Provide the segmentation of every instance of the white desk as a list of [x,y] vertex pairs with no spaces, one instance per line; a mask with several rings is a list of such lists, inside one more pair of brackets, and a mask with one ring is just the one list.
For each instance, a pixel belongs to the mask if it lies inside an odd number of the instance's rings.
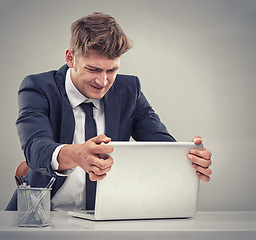
[[17,212],[8,212],[0,211],[0,240],[28,240],[32,239],[41,240],[51,239],[58,240],[69,240],[112,239],[110,240],[121,239],[123,240],[128,239],[176,239],[180,240],[184,239],[225,240],[229,239],[252,240],[256,240],[256,212],[198,212],[194,218],[188,219],[151,220],[119,221],[112,221],[96,222],[75,218],[68,216],[66,212],[51,212],[51,222],[50,226],[41,228],[31,228],[17,227]]

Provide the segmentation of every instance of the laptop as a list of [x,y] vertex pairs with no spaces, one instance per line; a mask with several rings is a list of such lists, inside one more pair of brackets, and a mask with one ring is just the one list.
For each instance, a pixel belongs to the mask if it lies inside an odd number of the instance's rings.
[[192,142],[109,142],[114,148],[113,153],[109,154],[114,158],[114,163],[110,171],[104,179],[97,182],[95,205],[95,211],[79,210],[68,211],[68,214],[74,217],[82,218],[92,220],[117,220],[140,219],[187,218],[194,216],[196,212],[199,189],[199,179],[196,174],[196,170],[192,167],[192,163],[187,158],[188,151],[192,148],[202,149],[202,145],[197,145]]

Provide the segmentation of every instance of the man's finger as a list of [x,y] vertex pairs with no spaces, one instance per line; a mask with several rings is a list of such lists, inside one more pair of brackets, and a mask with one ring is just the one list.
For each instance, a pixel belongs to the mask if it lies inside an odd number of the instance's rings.
[[205,168],[209,167],[211,164],[212,163],[210,159],[206,159],[199,157],[195,155],[189,154],[188,157],[189,160],[191,160],[191,162],[196,164]]
[[202,142],[202,138],[200,136],[196,136],[192,139],[192,143],[193,142],[198,145],[199,144],[203,143]]
[[92,166],[91,168],[91,172],[92,172],[97,175],[100,176],[104,174],[105,174],[111,170],[111,166],[107,168],[103,169],[101,169],[95,166]]
[[196,149],[190,149],[189,153],[197,156],[204,159],[209,160],[210,160],[212,155],[210,151],[208,149],[204,148],[202,149],[204,150]]
[[113,164],[113,158],[109,156],[109,157],[105,159],[95,158],[91,165],[91,166],[95,166],[98,167],[98,168],[103,170],[108,168],[112,166]]
[[87,173],[89,174],[89,177],[91,181],[99,181],[105,178],[107,175],[106,173],[102,175],[96,175],[95,173],[91,172]]
[[97,144],[105,143],[109,143],[111,140],[112,139],[103,134],[102,134],[100,135],[99,135],[90,139],[92,141],[96,143]]
[[200,179],[205,182],[209,182],[210,181],[210,177],[203,174],[199,172],[197,172],[197,174],[199,178]]
[[206,168],[199,166],[195,164],[193,164],[193,166],[197,171],[198,172],[206,176],[210,176],[212,174],[212,170],[210,168]]

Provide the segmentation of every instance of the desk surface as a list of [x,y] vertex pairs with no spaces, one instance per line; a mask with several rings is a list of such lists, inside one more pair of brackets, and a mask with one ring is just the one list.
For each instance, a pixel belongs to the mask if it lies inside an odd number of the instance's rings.
[[227,239],[241,239],[245,240],[250,239],[256,240],[256,211],[246,212],[198,212],[194,218],[186,219],[147,220],[121,221],[109,221],[95,222],[71,217],[67,215],[67,212],[51,212],[51,223],[49,227],[35,228],[17,227],[17,212],[8,212],[0,211],[0,239],[22,240],[23,239],[48,239],[52,238],[56,239],[69,240],[73,238],[88,239],[98,239],[102,238],[109,239],[130,239],[133,237],[140,239],[143,237],[145,239],[170,239],[171,236],[175,239],[214,239],[218,238]]

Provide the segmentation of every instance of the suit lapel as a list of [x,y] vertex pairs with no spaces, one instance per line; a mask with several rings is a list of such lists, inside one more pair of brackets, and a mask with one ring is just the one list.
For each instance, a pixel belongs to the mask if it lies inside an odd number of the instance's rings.
[[75,126],[75,122],[72,108],[70,103],[69,102],[67,94],[65,88],[65,84],[66,72],[68,68],[65,64],[62,68],[60,68],[56,74],[55,79],[57,85],[61,93],[62,101],[61,99],[62,104],[61,109],[61,116],[60,137],[60,142],[63,143],[72,143],[73,139],[74,130]]
[[73,141],[73,137],[74,133],[75,123],[72,108],[71,106],[66,99],[63,99],[62,104],[62,115],[60,133],[60,140],[61,142],[71,144]]
[[115,83],[112,87],[104,97],[103,100],[104,104],[105,118],[105,124],[106,128],[105,131],[106,135],[112,139],[114,141],[120,140],[118,138],[119,126],[120,122],[121,104],[120,92],[119,92],[117,87]]

